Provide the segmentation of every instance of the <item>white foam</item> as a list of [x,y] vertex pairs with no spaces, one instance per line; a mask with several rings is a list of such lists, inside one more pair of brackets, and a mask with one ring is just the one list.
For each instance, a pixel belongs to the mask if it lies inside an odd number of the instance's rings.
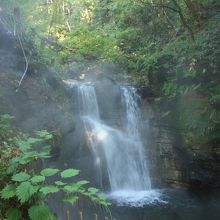
[[115,201],[118,206],[140,207],[143,207],[147,205],[161,204],[166,204],[169,202],[162,198],[163,196],[162,192],[159,190],[153,190],[141,191],[125,190],[121,190],[119,191],[115,191],[110,193],[108,196],[109,199]]

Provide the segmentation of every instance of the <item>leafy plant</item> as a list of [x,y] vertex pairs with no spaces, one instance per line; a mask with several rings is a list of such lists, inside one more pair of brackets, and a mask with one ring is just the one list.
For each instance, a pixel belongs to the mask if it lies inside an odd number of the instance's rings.
[[176,82],[172,81],[168,81],[170,82],[166,82],[163,87],[163,89],[164,95],[168,97],[169,98],[174,98],[176,96],[177,90],[177,86]]
[[[72,178],[79,175],[80,171],[75,169],[60,170],[56,168],[45,168],[39,171],[38,172],[35,166],[38,161],[49,157],[50,148],[49,143],[54,136],[45,130],[36,132],[35,137],[30,137],[26,135],[20,134],[15,137],[11,137],[10,144],[9,141],[3,150],[1,147],[1,158],[0,162],[1,172],[1,179],[2,183],[0,186],[1,191],[0,198],[0,204],[2,219],[4,216],[8,220],[22,220],[20,219],[42,220],[55,219],[55,218],[49,207],[45,204],[45,198],[50,194],[61,192],[65,195],[64,202],[70,203],[72,204],[79,200],[80,196],[84,196],[91,200],[107,207],[109,204],[104,196],[98,193],[98,189],[94,188],[87,188],[85,187],[89,182],[85,180],[71,182]],[[7,115],[5,115],[0,117],[2,123],[1,125],[0,134],[2,130],[6,133],[14,129],[10,126],[9,120],[12,118]],[[47,180],[54,175],[55,181],[49,184]],[[11,154],[11,152],[16,152],[15,154]]]

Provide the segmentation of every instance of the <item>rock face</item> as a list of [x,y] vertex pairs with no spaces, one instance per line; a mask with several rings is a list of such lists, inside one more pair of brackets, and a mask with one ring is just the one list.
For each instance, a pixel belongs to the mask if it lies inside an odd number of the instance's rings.
[[153,163],[157,166],[152,166],[152,175],[155,183],[159,186],[163,185],[165,183],[177,187],[191,188],[195,190],[204,189],[215,188],[220,186],[220,167],[219,146],[214,144],[215,148],[211,145],[192,145],[192,143],[185,143],[183,133],[176,119],[176,116],[178,107],[176,106],[172,108],[174,113],[171,117],[166,112],[162,112],[165,108],[164,103],[159,109],[156,101],[151,98],[145,96],[145,109],[149,109],[149,101],[153,112],[150,118],[150,125],[152,132],[152,146],[154,156],[151,158],[155,158],[156,162]]
[[[176,144],[175,138],[175,133],[167,127],[166,126],[154,125],[154,135],[155,145],[157,153],[157,161],[158,161],[161,168],[159,172],[160,172],[160,177],[162,177],[162,182],[177,186],[185,186],[187,185],[186,178],[186,162],[188,158],[188,156],[184,149],[181,149],[178,144]],[[184,162],[185,159],[185,164]]]

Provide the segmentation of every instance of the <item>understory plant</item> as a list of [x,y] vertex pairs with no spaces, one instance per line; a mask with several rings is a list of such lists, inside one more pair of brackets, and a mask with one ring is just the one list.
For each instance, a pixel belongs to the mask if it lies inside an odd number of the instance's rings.
[[48,168],[40,169],[43,167],[42,162],[45,159],[50,157],[50,143],[53,137],[53,135],[45,130],[36,132],[35,133],[34,138],[19,132],[11,126],[10,121],[12,117],[8,115],[2,115],[0,118],[0,197],[0,219],[13,220],[52,220],[57,219],[45,202],[48,195],[60,192],[62,192],[64,196],[63,201],[72,204],[74,204],[82,195],[93,201],[105,206],[109,205],[104,195],[98,193],[98,189],[84,187],[90,182],[85,180],[71,182],[72,177],[79,175],[80,171],[76,169],[70,169],[60,170],[56,168]]

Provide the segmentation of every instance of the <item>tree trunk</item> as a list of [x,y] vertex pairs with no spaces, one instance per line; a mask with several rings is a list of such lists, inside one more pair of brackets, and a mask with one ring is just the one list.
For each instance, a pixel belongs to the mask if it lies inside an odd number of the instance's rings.
[[196,21],[200,24],[201,24],[202,20],[205,16],[204,13],[204,9],[202,7],[201,3],[200,3],[196,0],[184,0],[185,3],[189,11]]
[[[162,6],[162,12],[166,18],[168,24],[176,33],[176,29],[174,24],[173,24],[171,19],[167,11],[167,8],[166,8]],[[164,5],[164,1],[162,0],[160,1],[161,5]]]
[[191,28],[188,24],[186,19],[184,15],[183,14],[181,7],[179,5],[176,0],[172,0],[172,1],[174,5],[177,9],[177,11],[178,13],[182,24],[188,31],[192,40],[195,41],[193,30]]

